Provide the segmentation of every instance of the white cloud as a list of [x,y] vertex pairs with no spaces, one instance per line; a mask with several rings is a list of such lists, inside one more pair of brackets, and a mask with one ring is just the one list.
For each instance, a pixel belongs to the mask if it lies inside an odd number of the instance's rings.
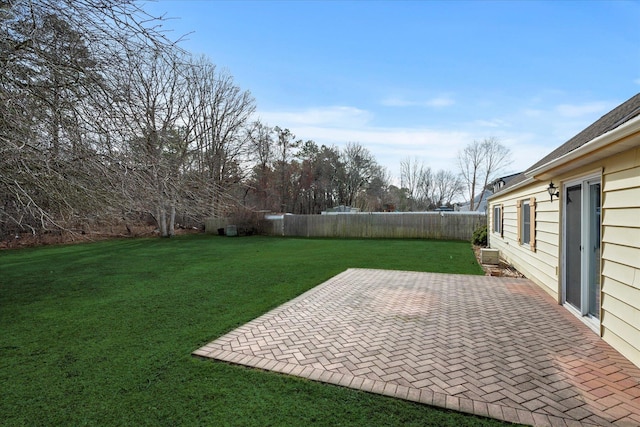
[[399,97],[391,97],[384,99],[381,103],[382,105],[390,107],[419,107],[438,108],[447,107],[455,104],[455,100],[449,96],[440,96],[424,100],[410,100]]
[[386,147],[391,153],[399,150],[428,149],[440,148],[445,145],[450,149],[456,147],[470,136],[464,132],[454,131],[439,131],[415,128],[377,128],[373,127],[355,128],[321,127],[296,127],[297,131],[306,138],[310,138],[322,143],[328,142],[337,145],[341,145],[347,142],[359,142],[369,148],[376,147]]
[[426,106],[435,107],[443,107],[450,106],[455,104],[455,102],[452,98],[444,96],[442,97],[437,97],[426,101],[425,104]]
[[304,126],[323,125],[334,126],[338,125],[343,126],[361,126],[365,125],[371,120],[372,116],[368,111],[362,110],[354,107],[342,106],[329,106],[331,107],[314,108],[298,111],[282,111],[260,112],[257,114],[263,122],[273,126],[278,126],[290,128],[296,126]]
[[509,127],[509,125],[506,121],[499,119],[492,119],[490,120],[477,120],[473,122],[473,125],[484,127],[498,128],[505,127]]

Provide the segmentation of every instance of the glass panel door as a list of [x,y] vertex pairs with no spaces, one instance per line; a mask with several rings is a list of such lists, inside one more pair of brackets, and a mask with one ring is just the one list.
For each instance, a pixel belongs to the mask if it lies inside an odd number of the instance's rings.
[[565,301],[581,311],[582,304],[581,281],[581,252],[582,228],[581,224],[582,214],[582,185],[567,187],[565,197],[565,234],[566,238],[565,249],[565,264],[566,268],[565,283]]
[[565,187],[564,200],[564,216],[563,221],[564,235],[563,256],[564,264],[563,303],[575,308],[580,315],[587,317],[595,323],[599,322],[601,299],[600,267],[601,237],[601,186],[600,177],[591,177],[570,183]]

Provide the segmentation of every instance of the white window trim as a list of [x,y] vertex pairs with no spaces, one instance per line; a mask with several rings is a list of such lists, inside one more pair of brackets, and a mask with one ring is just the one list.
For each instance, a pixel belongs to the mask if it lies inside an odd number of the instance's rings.
[[502,208],[504,208],[500,205],[494,205],[493,208],[493,231],[495,234],[502,235],[502,227],[503,225],[501,220],[502,214]]

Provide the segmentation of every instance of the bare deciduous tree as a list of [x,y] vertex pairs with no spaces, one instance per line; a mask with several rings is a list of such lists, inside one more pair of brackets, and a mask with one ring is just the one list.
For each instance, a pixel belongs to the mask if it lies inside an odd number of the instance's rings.
[[431,184],[429,186],[429,193],[428,197],[432,208],[436,208],[442,206],[451,205],[454,199],[462,193],[464,187],[460,177],[451,171],[440,170],[432,176]]
[[364,200],[362,205],[364,210],[369,211],[384,211],[387,206],[392,203],[389,196],[388,198],[388,192],[391,180],[390,174],[387,169],[381,166],[377,166],[368,184],[363,198]]
[[127,49],[153,45],[159,48],[171,45],[154,28],[155,22],[132,1],[108,0],[98,2],[87,0],[68,1],[48,0],[33,1],[16,0],[0,3],[0,201],[0,235],[28,230],[35,234],[45,230],[78,228],[91,221],[100,221],[117,214],[113,207],[119,194],[114,185],[120,168],[114,158],[111,134],[104,126],[105,118],[112,115],[112,102],[116,96],[105,77],[111,74],[113,64]]
[[187,93],[186,108],[181,121],[188,153],[184,167],[185,182],[182,187],[188,202],[182,203],[182,214],[188,216],[192,222],[200,223],[207,217],[223,217],[236,210],[247,190],[242,182],[248,175],[245,171],[247,163],[255,153],[251,145],[254,126],[249,120],[255,108],[255,103],[249,92],[243,91],[233,83],[232,77],[226,72],[220,73],[215,65],[203,57],[195,60],[190,58],[183,66]]
[[256,201],[260,209],[262,210],[271,208],[270,195],[268,188],[270,173],[270,166],[273,161],[274,152],[273,141],[273,129],[259,121],[255,121],[250,127],[249,132],[250,156],[250,161],[253,165],[253,173],[251,177],[252,182],[251,186],[253,191],[256,196]]
[[470,203],[470,210],[472,211],[477,209],[479,205],[475,205],[476,196],[479,195],[480,202],[484,196],[488,183],[497,177],[504,167],[510,163],[510,150],[499,142],[498,138],[491,137],[480,141],[475,141],[466,146],[463,150],[458,153],[458,165],[460,169],[462,179],[467,189]]
[[406,188],[409,196],[408,205],[409,210],[413,210],[420,209],[428,194],[429,189],[431,172],[430,168],[425,166],[423,162],[417,158],[411,158],[409,157],[401,161],[400,165],[401,181],[401,187]]
[[294,150],[300,146],[301,140],[295,140],[295,135],[288,129],[283,129],[277,126],[274,129],[277,137],[276,144],[277,155],[276,156],[276,168],[279,178],[278,185],[280,196],[280,211],[285,212],[291,210],[290,190],[291,184],[291,175],[292,169],[289,161],[294,157]]

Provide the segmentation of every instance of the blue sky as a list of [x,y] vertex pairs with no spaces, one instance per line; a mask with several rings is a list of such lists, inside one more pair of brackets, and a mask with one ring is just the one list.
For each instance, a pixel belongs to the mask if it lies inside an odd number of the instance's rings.
[[170,18],[162,24],[171,39],[187,34],[181,46],[193,53],[206,55],[217,66],[228,71],[243,90],[249,90],[257,101],[257,116],[270,125],[289,129],[299,138],[342,147],[348,142],[357,142],[369,149],[397,180],[401,159],[417,158],[433,169],[457,170],[456,153],[472,141],[494,136],[511,149],[513,160],[504,173],[520,172],[620,103],[640,92],[640,1],[569,1],[565,2],[483,1],[222,1],[160,0],[143,4],[145,11]]

